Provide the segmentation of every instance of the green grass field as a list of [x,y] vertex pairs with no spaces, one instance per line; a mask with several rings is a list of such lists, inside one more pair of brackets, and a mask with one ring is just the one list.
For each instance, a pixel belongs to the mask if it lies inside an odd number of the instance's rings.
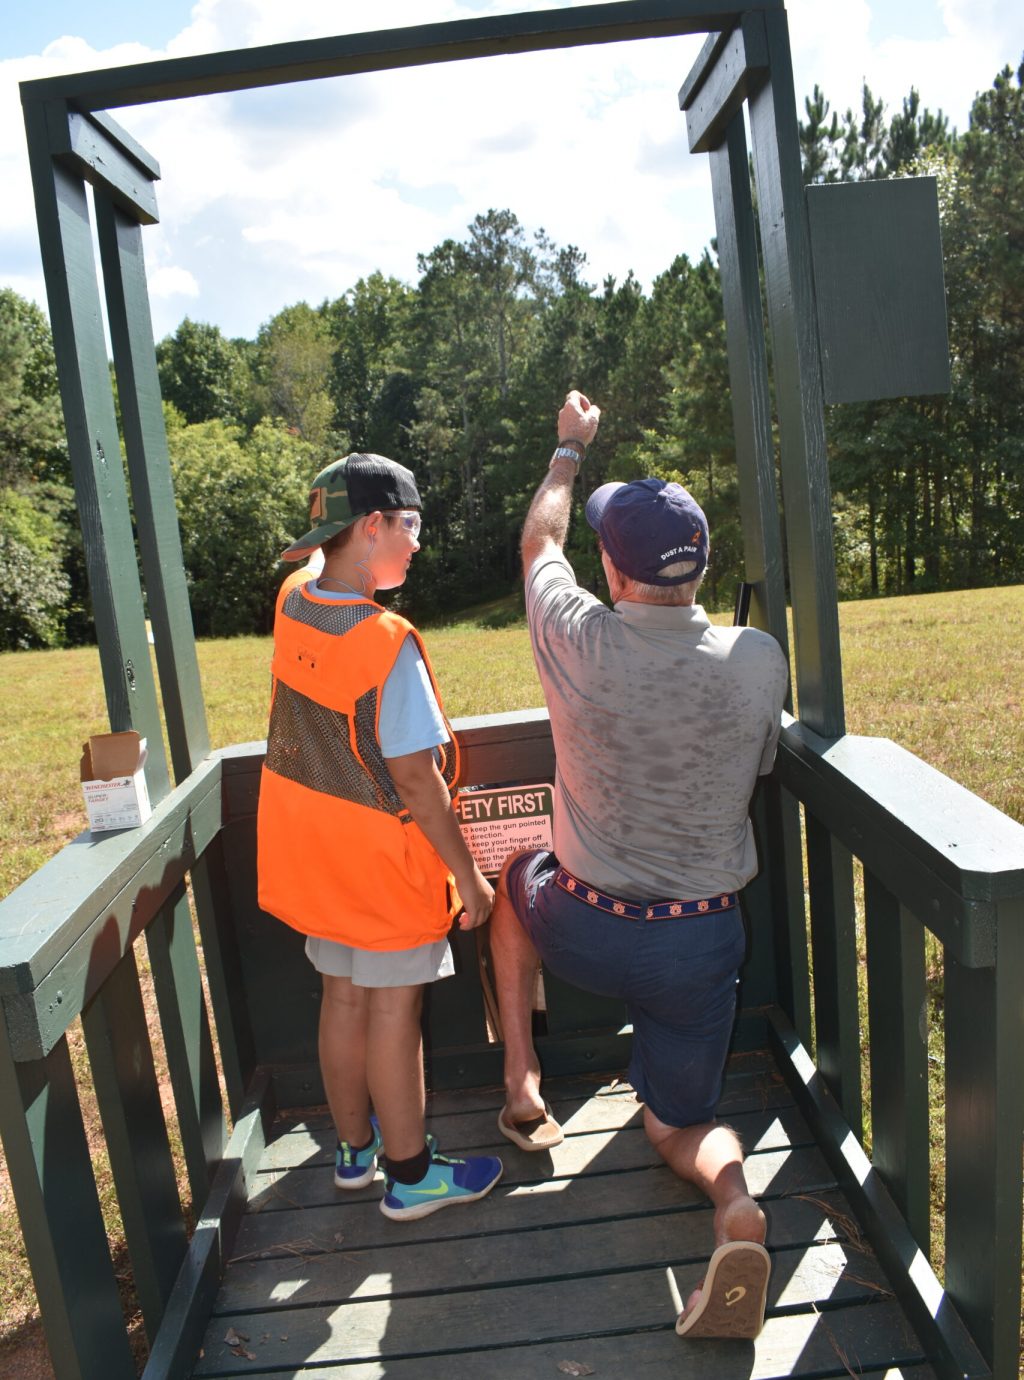
[[[1021,727],[1021,697],[1024,684],[1024,586],[844,604],[840,609],[848,731],[890,737],[1024,824],[1024,731]],[[84,736],[107,728],[97,650],[0,655],[0,788],[6,806],[0,824],[0,895],[4,895],[86,826],[78,778],[78,758]],[[504,610],[489,606],[453,625],[426,630],[426,637],[450,717],[510,711],[543,703],[523,622],[500,626]],[[269,687],[269,638],[200,643],[199,658],[212,743],[220,747],[264,738]],[[11,1354],[6,1343],[21,1345],[33,1327],[34,1297],[3,1162],[0,1155],[0,1256],[9,1262],[0,1291],[0,1372]],[[936,1067],[932,1096],[936,1147],[942,1146],[941,1068]],[[935,967],[930,984],[930,1007],[937,1029],[941,1024],[941,970]],[[933,1188],[936,1208],[942,1203],[941,1159],[935,1159]],[[934,1257],[941,1257],[941,1218],[935,1218]]]
[[[842,604],[840,610],[848,731],[891,738],[1024,823],[1022,699],[1024,677],[1024,586]],[[7,893],[86,825],[76,769],[83,738],[107,727],[97,651],[87,648],[70,651],[16,653],[0,655],[0,790],[6,806],[0,826],[0,895]],[[426,631],[428,644],[451,717],[509,711],[542,703],[524,625],[486,627],[494,612],[490,608],[473,619]],[[200,643],[199,656],[211,738],[215,747],[264,738],[269,686],[269,639],[244,638]]]

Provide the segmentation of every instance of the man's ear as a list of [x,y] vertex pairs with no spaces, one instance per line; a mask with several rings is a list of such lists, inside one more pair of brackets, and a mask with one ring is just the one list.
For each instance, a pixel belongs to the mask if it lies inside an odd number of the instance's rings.
[[608,557],[603,547],[600,551],[601,560],[610,597],[613,603],[617,600],[621,587],[621,576],[617,569]]
[[362,523],[364,534],[372,538],[377,534],[382,520],[382,510],[376,510],[358,519]]

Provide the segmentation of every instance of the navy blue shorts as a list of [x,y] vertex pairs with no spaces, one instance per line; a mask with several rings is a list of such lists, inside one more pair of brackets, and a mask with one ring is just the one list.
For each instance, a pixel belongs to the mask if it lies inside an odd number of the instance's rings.
[[705,916],[657,920],[634,920],[606,913],[567,893],[552,880],[559,864],[554,854],[542,850],[519,855],[508,867],[504,885],[518,917],[546,966],[560,978],[588,991],[625,1000],[634,1031],[629,1076],[637,1096],[666,1126],[683,1127],[712,1121],[718,1100],[735,1013],[738,971],[745,954],[745,935],[739,908]]

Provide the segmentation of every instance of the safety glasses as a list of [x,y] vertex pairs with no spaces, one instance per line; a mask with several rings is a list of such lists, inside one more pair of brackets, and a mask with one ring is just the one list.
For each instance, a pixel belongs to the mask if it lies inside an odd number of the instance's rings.
[[418,539],[421,529],[421,514],[414,510],[401,510],[388,515],[406,532],[412,536],[414,540]]

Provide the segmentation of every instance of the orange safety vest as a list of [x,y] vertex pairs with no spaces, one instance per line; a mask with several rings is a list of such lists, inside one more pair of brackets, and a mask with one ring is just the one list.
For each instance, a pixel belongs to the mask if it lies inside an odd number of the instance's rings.
[[[363,949],[393,951],[415,947],[444,937],[459,903],[451,873],[408,812],[388,771],[379,740],[379,715],[383,686],[408,635],[415,637],[440,704],[436,681],[420,637],[408,621],[369,600],[343,601],[322,598],[308,588],[311,574],[305,569],[286,579],[278,599],[274,628],[273,687],[267,754],[262,773],[257,823],[258,894],[260,907],[303,933]],[[452,797],[456,792],[460,760],[455,737],[446,719],[451,742],[441,749],[440,771]]]

